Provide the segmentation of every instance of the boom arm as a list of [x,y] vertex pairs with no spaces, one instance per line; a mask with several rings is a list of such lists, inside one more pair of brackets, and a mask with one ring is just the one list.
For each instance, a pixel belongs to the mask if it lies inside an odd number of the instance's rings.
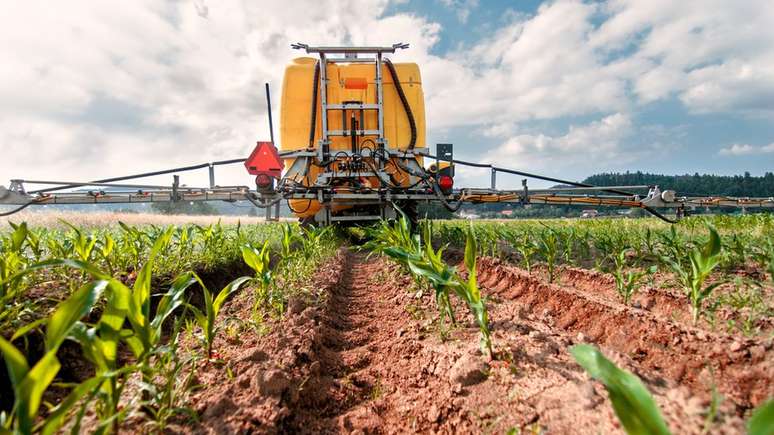
[[[439,201],[449,205],[491,203],[501,202],[527,204],[565,205],[654,208],[718,207],[774,208],[774,198],[762,198],[711,196],[677,196],[672,190],[661,191],[658,186],[591,186],[500,167],[454,160],[454,164],[491,168],[493,173],[502,172],[521,175],[526,177],[577,185],[558,188],[529,190],[524,179],[522,190],[498,190],[494,185],[489,188],[457,188],[446,194],[439,194],[424,186],[398,190],[389,188],[370,189],[366,192],[345,186],[301,186],[284,177],[273,190],[252,190],[246,186],[216,186],[214,175],[214,166],[241,163],[246,159],[233,159],[222,161],[95,181],[73,182],[28,180],[13,179],[9,188],[0,187],[0,205],[12,205],[17,207],[1,215],[11,214],[29,206],[49,204],[103,204],[189,201],[249,201],[259,207],[266,208],[288,199],[318,199],[323,196],[328,201],[374,200],[399,201],[406,200]],[[175,175],[172,186],[137,184],[120,184],[113,182],[139,179],[164,174],[174,174],[206,168],[210,171],[210,187],[187,187],[179,185],[179,176]],[[28,191],[26,186],[38,184],[55,186]],[[285,153],[281,158],[296,159],[300,153]],[[424,157],[437,158],[426,153]],[[632,191],[644,192],[640,196]],[[412,170],[421,172],[421,168]]]

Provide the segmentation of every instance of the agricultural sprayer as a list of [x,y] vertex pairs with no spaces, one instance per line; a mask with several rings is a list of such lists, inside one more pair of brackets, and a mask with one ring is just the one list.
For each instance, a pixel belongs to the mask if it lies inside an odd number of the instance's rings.
[[[325,225],[341,222],[360,222],[394,217],[396,207],[416,219],[418,203],[426,202],[439,203],[453,212],[466,203],[494,203],[628,207],[641,208],[668,221],[657,209],[672,208],[679,217],[686,209],[700,207],[774,208],[774,198],[683,196],[656,186],[594,186],[486,164],[454,160],[452,144],[438,144],[434,156],[425,143],[425,118],[422,82],[418,66],[413,63],[392,63],[387,56],[409,46],[401,43],[383,47],[314,47],[298,43],[291,46],[318,57],[299,57],[286,67],[282,90],[279,151],[275,146],[268,83],[266,89],[271,140],[259,142],[249,157],[218,161],[190,166],[90,181],[12,180],[9,188],[0,187],[0,205],[16,205],[10,214],[32,205],[53,204],[83,204],[214,201],[247,201],[265,210],[268,219],[278,218],[280,201],[286,201],[292,213],[303,222]],[[215,181],[215,167],[242,163],[255,179],[255,189],[245,186],[218,186]],[[479,188],[455,188],[454,178],[456,166],[483,168],[491,172],[491,186]],[[209,187],[188,187],[180,184],[179,172],[209,170]],[[525,177],[520,190],[499,190],[496,184],[499,173]],[[166,174],[174,176],[172,185],[129,184],[128,181]],[[529,189],[526,178],[559,183],[560,187],[545,189]],[[46,187],[30,189],[33,185]]]

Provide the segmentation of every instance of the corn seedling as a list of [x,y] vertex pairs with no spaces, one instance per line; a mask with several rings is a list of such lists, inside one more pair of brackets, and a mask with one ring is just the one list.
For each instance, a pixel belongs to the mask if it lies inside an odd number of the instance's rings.
[[572,347],[570,351],[577,362],[594,378],[598,380],[605,386],[615,412],[628,435],[656,435],[669,434],[670,432],[654,400],[639,378],[631,373],[619,368],[605,357],[598,349],[590,345],[581,344]]
[[224,302],[229,296],[240,288],[245,283],[252,278],[244,276],[234,280],[224,287],[215,297],[197,275],[193,275],[202,288],[204,296],[204,312],[193,306],[188,306],[194,314],[199,325],[203,333],[207,357],[212,358],[212,347],[214,339],[218,329],[218,325],[216,325],[216,320]]
[[529,233],[525,232],[516,241],[515,246],[521,257],[526,271],[531,274],[532,259],[538,250],[538,247]]
[[[702,246],[691,249],[687,255],[683,254],[675,259],[663,256],[663,261],[671,267],[688,296],[691,306],[693,325],[697,324],[702,312],[703,302],[712,292],[716,288],[724,282],[720,281],[706,286],[704,284],[711,273],[719,263],[722,249],[719,235],[714,228],[709,227],[710,236],[707,242]],[[683,266],[683,262],[689,264],[690,268]],[[687,261],[682,261],[682,258],[687,256]]]
[[627,270],[627,260],[626,258],[628,250],[623,250],[613,257],[614,268],[613,273],[616,285],[616,290],[623,300],[624,304],[628,305],[632,297],[639,288],[640,280],[649,273],[655,273],[655,267],[643,270]]
[[[32,433],[44,391],[48,388],[61,367],[56,355],[59,348],[79,319],[89,311],[107,286],[107,281],[96,281],[85,285],[59,305],[47,323],[44,355],[36,364],[30,367],[24,355],[10,342],[0,337],[0,346],[13,386],[15,400],[11,415],[4,418],[4,430],[25,434]],[[47,427],[46,432],[53,432],[62,420],[54,419],[42,422],[42,426]],[[85,391],[78,390],[77,393],[85,394]]]
[[539,243],[538,245],[539,251],[546,263],[548,271],[548,278],[549,282],[553,282],[555,277],[555,270],[556,262],[559,252],[559,248],[558,239],[556,231],[550,228],[547,228],[540,233],[539,238]]

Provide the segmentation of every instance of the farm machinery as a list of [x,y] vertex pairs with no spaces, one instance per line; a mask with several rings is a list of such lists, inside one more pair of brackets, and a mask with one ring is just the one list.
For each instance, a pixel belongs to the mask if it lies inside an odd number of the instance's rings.
[[[678,218],[689,209],[703,207],[774,208],[774,198],[685,196],[654,186],[594,186],[493,165],[455,159],[452,144],[437,144],[435,154],[431,153],[425,142],[425,117],[421,75],[415,63],[392,63],[388,56],[409,46],[402,43],[381,47],[315,47],[298,43],[291,46],[316,57],[299,57],[286,67],[282,90],[279,149],[275,143],[268,83],[266,89],[271,140],[258,142],[250,156],[158,171],[86,181],[65,181],[12,179],[9,188],[0,187],[0,205],[15,206],[1,215],[12,214],[30,206],[50,204],[96,204],[215,201],[246,201],[265,210],[267,219],[278,219],[280,202],[286,201],[290,211],[304,223],[326,225],[387,219],[395,216],[398,208],[416,220],[418,203],[436,203],[454,212],[464,204],[496,203],[598,206],[641,208],[658,217],[672,221],[658,210],[674,209]],[[215,169],[221,166],[243,164],[255,181],[255,186],[219,186],[215,180]],[[477,188],[454,186],[455,169],[464,166],[488,170],[492,179],[489,186]],[[191,187],[180,183],[180,173],[207,169],[210,183],[205,187]],[[497,189],[497,174],[509,174],[524,177],[521,189]],[[172,175],[172,185],[141,184],[134,181],[158,175]],[[529,189],[526,179],[535,179],[560,184],[555,188]]]

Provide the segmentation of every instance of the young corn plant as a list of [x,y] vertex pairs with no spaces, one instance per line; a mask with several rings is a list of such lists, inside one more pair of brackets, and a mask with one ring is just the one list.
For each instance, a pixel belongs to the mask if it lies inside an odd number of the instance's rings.
[[472,224],[467,233],[467,236],[464,260],[468,274],[468,281],[459,281],[457,293],[466,301],[470,310],[473,314],[479,327],[481,338],[479,343],[483,353],[487,355],[492,355],[492,345],[488,319],[488,312],[485,304],[481,297],[477,282],[476,255],[477,250],[475,237],[473,233]]
[[62,223],[71,228],[73,232],[71,236],[70,242],[78,260],[85,262],[89,262],[91,258],[98,240],[97,238],[90,234],[87,234],[82,230],[68,222],[60,219]]
[[625,305],[629,305],[631,299],[639,289],[641,279],[649,273],[655,273],[655,266],[651,268],[643,270],[627,270],[627,261],[626,257],[629,250],[626,249],[613,256],[614,269],[613,273],[616,285],[616,290],[623,300]]
[[533,239],[531,234],[529,232],[525,232],[516,240],[515,247],[521,257],[526,271],[531,274],[532,259],[538,251],[538,246]]
[[553,282],[555,278],[555,271],[556,261],[559,254],[559,244],[556,231],[550,228],[547,228],[540,233],[540,237],[538,247],[541,254],[546,263],[548,271],[548,278],[549,282]]
[[[476,257],[478,249],[472,227],[468,229],[465,252],[465,263],[469,274],[467,280],[463,280],[453,267],[446,264],[442,259],[443,247],[436,250],[432,247],[432,231],[430,221],[424,221],[422,229],[422,239],[411,236],[407,217],[403,215],[398,223],[393,226],[384,223],[381,228],[388,234],[377,235],[378,242],[374,242],[371,246],[399,262],[407,265],[412,274],[428,281],[435,291],[436,301],[441,313],[441,323],[448,317],[453,324],[456,323],[450,297],[450,291],[465,302],[477,322],[481,335],[481,351],[487,355],[492,355],[492,347],[487,310],[477,285],[476,274]],[[404,246],[385,246],[385,240],[396,240]]]
[[0,346],[13,388],[15,401],[10,415],[0,416],[2,421],[2,432],[11,433],[30,434],[36,431],[51,433],[57,430],[63,422],[61,416],[66,410],[62,407],[70,407],[88,392],[76,387],[70,394],[47,419],[36,425],[35,420],[38,414],[43,394],[61,368],[57,355],[60,346],[68,336],[78,320],[89,312],[107,286],[107,281],[100,280],[86,284],[59,305],[47,322],[45,341],[45,352],[42,358],[31,367],[22,353],[10,342],[0,337]]
[[605,387],[608,393],[615,412],[625,431],[630,435],[666,435],[670,433],[658,407],[650,394],[639,378],[631,373],[621,369],[605,357],[598,349],[590,345],[582,344],[571,347],[570,351],[577,362],[594,378],[600,381]]
[[215,336],[219,328],[216,322],[219,313],[226,299],[240,288],[245,283],[252,279],[246,276],[240,277],[227,284],[218,294],[213,297],[213,295],[199,277],[195,274],[192,274],[202,288],[204,295],[204,311],[190,305],[189,308],[194,314],[198,324],[202,330],[208,360],[212,358],[212,348]]
[[[705,244],[694,248],[675,259],[668,257],[662,257],[662,261],[672,269],[687,295],[691,306],[692,322],[696,325],[702,313],[704,301],[710,296],[713,290],[723,283],[723,281],[716,282],[705,286],[705,282],[715,268],[720,262],[722,249],[721,240],[716,230],[709,226],[709,238]],[[690,268],[684,266],[684,263],[690,264]],[[687,256],[687,261],[682,259]]]
[[268,303],[274,305],[273,297],[270,291],[273,277],[272,271],[270,268],[270,256],[269,241],[266,240],[260,250],[248,245],[243,245],[240,247],[244,261],[255,273],[255,280],[258,285],[258,294],[256,300],[256,309],[262,304]]
[[[399,247],[390,246],[382,250],[384,254],[407,265],[412,274],[427,280],[435,290],[436,303],[441,311],[441,319],[442,325],[447,316],[452,324],[456,324],[452,305],[449,296],[449,292],[456,285],[454,269],[445,264],[442,259],[443,247],[436,250],[432,247],[430,222],[425,221],[423,227],[423,243],[417,246],[417,250],[413,252],[407,251]],[[403,223],[400,228],[408,227],[408,222]],[[404,215],[401,220],[408,221]]]

